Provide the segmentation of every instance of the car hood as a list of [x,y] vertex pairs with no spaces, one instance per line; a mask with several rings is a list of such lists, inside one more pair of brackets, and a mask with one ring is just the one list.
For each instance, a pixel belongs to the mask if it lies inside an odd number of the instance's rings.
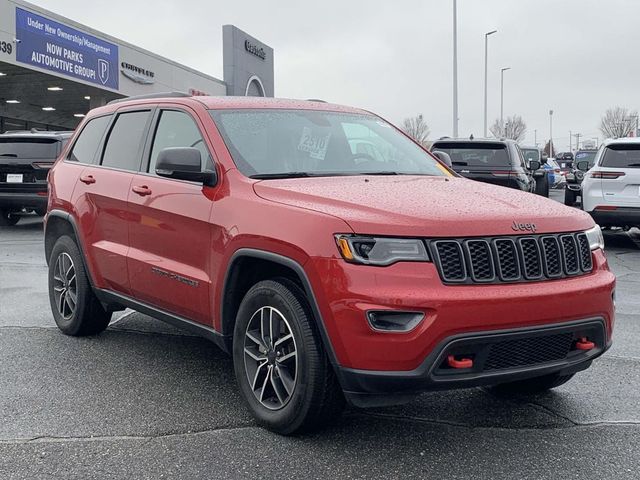
[[399,176],[346,176],[342,177],[321,177],[258,181],[254,185],[254,190],[258,196],[271,201],[319,212],[341,218],[358,234],[442,237],[487,236],[532,233],[525,230],[516,230],[514,224],[535,224],[535,233],[550,233],[583,230],[593,226],[593,220],[585,213],[540,196],[520,191],[455,177]]

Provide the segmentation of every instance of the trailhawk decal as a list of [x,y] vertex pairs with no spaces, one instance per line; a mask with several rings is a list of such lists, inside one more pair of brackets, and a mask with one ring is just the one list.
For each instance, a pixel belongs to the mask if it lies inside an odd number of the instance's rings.
[[199,283],[198,281],[187,278],[182,276],[175,273],[169,272],[156,267],[151,267],[152,272],[161,276],[183,283],[192,287],[198,287]]

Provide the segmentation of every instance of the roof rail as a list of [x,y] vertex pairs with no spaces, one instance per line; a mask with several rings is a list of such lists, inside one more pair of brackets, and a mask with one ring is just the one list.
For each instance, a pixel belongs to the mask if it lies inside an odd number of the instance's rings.
[[107,105],[133,100],[139,100],[159,98],[173,98],[192,97],[190,93],[182,92],[175,91],[173,92],[162,92],[140,95],[122,98],[120,99],[115,99],[107,103]]

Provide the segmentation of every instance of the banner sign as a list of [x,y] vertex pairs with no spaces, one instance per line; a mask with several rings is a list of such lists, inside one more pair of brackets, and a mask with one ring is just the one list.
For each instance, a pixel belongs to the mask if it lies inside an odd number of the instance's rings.
[[118,46],[34,13],[16,7],[16,60],[20,62],[113,89],[117,90],[119,86],[118,53]]

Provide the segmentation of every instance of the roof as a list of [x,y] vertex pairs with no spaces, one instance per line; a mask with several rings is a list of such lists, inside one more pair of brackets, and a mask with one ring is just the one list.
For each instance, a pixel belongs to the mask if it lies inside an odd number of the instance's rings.
[[0,134],[0,138],[12,137],[13,138],[49,138],[54,137],[60,139],[65,139],[70,137],[73,135],[73,131],[41,131],[8,131],[4,133]]
[[453,138],[443,137],[433,142],[434,144],[442,142],[453,143],[516,143],[513,139],[499,138],[472,138],[474,139],[466,138]]
[[621,138],[613,139],[608,139],[603,142],[604,145],[617,144],[640,144],[640,137],[625,137]]
[[364,110],[342,105],[327,103],[323,101],[290,99],[263,97],[225,96],[190,96],[182,94],[169,92],[165,95],[157,94],[123,99],[95,110],[95,113],[104,113],[113,111],[114,109],[131,105],[154,104],[165,102],[183,104],[188,104],[195,101],[199,102],[208,109],[284,109],[329,111],[358,114],[371,114]]

